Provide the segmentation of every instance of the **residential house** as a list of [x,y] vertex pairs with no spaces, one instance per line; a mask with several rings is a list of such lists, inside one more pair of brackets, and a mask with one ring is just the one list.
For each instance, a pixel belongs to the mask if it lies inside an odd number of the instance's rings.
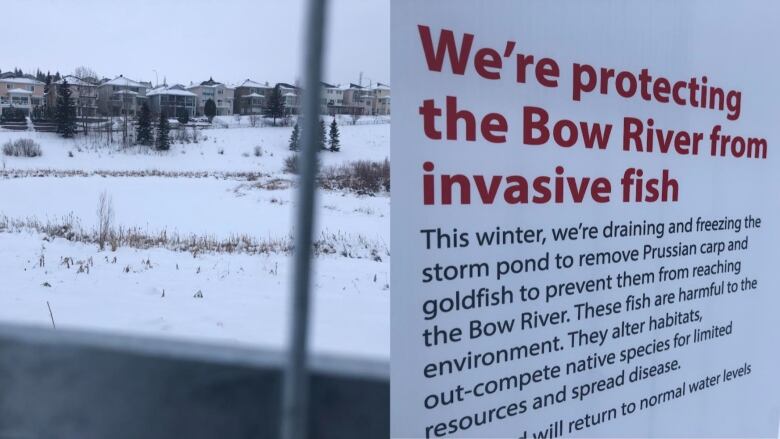
[[374,94],[370,88],[351,83],[343,92],[343,106],[344,104],[346,114],[359,115],[371,115],[374,107]]
[[322,82],[322,89],[320,103],[320,113],[323,114],[333,115],[338,114],[349,114],[348,108],[344,104],[344,93],[345,89],[341,87]]
[[178,84],[170,86],[164,85],[153,89],[146,94],[150,110],[155,114],[164,114],[169,117],[180,117],[186,114],[189,117],[195,117],[198,105],[197,106],[198,99],[196,94],[188,90],[183,85]]
[[149,84],[135,81],[121,75],[111,80],[106,80],[99,84],[97,88],[98,92],[98,111],[102,114],[108,116],[118,116],[122,115],[135,116],[140,109],[142,104],[146,101],[146,93],[148,88],[151,88]]
[[372,112],[373,115],[390,115],[390,104],[391,98],[389,85],[381,83],[377,83],[377,85],[371,89],[374,97]]
[[278,83],[285,106],[285,111],[288,115],[300,113],[301,101],[300,93],[301,91],[300,87],[285,83]]
[[253,114],[261,114],[264,112],[266,99],[274,88],[267,83],[263,84],[248,79],[234,88],[233,113],[242,115]]
[[214,80],[211,77],[208,81],[204,81],[197,85],[186,88],[197,96],[197,103],[196,116],[204,116],[205,103],[211,98],[215,103],[217,111],[216,114],[222,116],[233,114],[234,108],[234,89]]
[[35,108],[43,106],[44,100],[44,89],[45,85],[43,82],[27,77],[16,77],[6,76],[0,78],[0,113],[7,111],[7,109],[12,108],[22,111],[26,115],[30,115]]
[[88,80],[84,80],[74,76],[69,75],[64,77],[60,80],[51,84],[46,95],[46,101],[49,108],[56,108],[58,100],[61,95],[61,89],[64,82],[68,82],[72,100],[78,117],[96,117],[98,110],[98,89],[97,84]]

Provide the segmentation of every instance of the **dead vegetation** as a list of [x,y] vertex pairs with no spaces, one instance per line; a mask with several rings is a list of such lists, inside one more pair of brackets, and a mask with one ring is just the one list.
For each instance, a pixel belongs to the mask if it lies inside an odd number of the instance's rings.
[[[204,253],[279,254],[290,255],[294,248],[292,237],[258,239],[244,234],[230,236],[226,238],[219,238],[209,235],[202,235],[170,233],[165,229],[156,233],[136,227],[128,228],[113,225],[113,221],[108,221],[107,225],[90,230],[83,228],[73,214],[56,221],[51,220],[43,221],[36,218],[15,219],[0,215],[0,233],[38,232],[45,235],[45,240],[59,238],[74,242],[100,246],[102,240],[103,246],[114,251],[122,246],[138,249],[163,248],[173,251],[190,253],[194,256]],[[369,240],[361,235],[324,232],[313,243],[314,254],[319,256],[324,255],[334,255],[357,259],[369,259],[379,262],[390,255],[387,243]],[[104,213],[110,207],[107,199]]]

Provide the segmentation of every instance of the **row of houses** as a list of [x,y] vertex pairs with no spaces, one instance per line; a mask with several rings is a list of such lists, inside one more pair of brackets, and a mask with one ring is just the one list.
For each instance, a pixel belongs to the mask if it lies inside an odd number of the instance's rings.
[[[143,103],[147,103],[153,113],[164,113],[173,116],[187,115],[191,117],[204,115],[205,105],[208,100],[214,100],[218,114],[223,116],[235,114],[248,115],[263,114],[276,86],[278,86],[288,114],[296,114],[300,111],[302,90],[297,86],[285,83],[271,84],[267,82],[262,83],[248,79],[237,85],[231,86],[210,79],[199,84],[186,86],[179,84],[154,87],[148,82],[139,82],[121,75],[115,78],[96,81],[83,80],[73,76],[66,76],[47,87],[44,83],[31,78],[2,75],[0,79],[0,112],[12,107],[28,115],[47,105],[51,108],[55,108],[64,81],[68,82],[77,115],[81,117],[136,115]],[[390,115],[390,87],[386,84],[379,83],[374,86],[363,86],[356,84],[345,86],[322,83],[321,114]]]

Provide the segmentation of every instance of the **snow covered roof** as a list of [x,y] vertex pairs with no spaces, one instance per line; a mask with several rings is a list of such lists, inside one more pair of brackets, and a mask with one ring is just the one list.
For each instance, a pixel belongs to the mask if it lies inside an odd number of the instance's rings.
[[258,98],[265,98],[265,96],[256,93],[252,93],[250,94],[245,96],[245,97]]
[[126,78],[122,76],[119,76],[100,85],[117,85],[121,86],[140,87],[146,87],[146,85],[142,83]]
[[32,92],[31,91],[19,88],[16,88],[8,90],[8,93],[23,94],[32,94]]
[[112,94],[117,94],[134,95],[138,95],[138,92],[136,92],[129,90],[119,90],[117,91],[116,91]]
[[70,75],[68,75],[60,80],[54,83],[62,85],[66,79],[69,85],[88,86],[93,86],[97,85],[89,81],[85,81],[77,77]]
[[196,94],[184,89],[179,86],[174,86],[168,87],[162,86],[164,87],[159,87],[152,90],[147,93],[147,96],[164,95],[189,96],[197,96]]
[[4,78],[0,79],[0,82],[20,84],[35,85],[44,85],[44,83],[33,79],[20,77],[16,77],[12,78]]
[[377,86],[373,87],[374,89],[381,90],[390,90],[390,88],[388,85],[381,83],[377,83]]
[[239,85],[239,87],[269,87],[268,85],[259,83],[258,82],[248,79]]
[[296,96],[296,94],[291,92],[287,92],[289,93],[285,93],[282,95],[286,97],[291,96]]
[[221,83],[216,81],[215,82],[211,76],[210,79],[208,81],[204,81],[200,83],[200,85],[205,86],[210,86],[221,85]]

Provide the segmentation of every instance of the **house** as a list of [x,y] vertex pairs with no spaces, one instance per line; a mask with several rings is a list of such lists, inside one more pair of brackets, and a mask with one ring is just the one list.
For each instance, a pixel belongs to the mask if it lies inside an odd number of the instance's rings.
[[248,114],[263,114],[266,100],[273,88],[267,82],[264,84],[247,79],[242,83],[234,88],[233,114],[247,115]]
[[372,112],[373,115],[390,115],[390,102],[391,98],[389,85],[381,83],[377,83],[377,85],[371,89],[374,97]]
[[285,83],[278,83],[277,86],[279,86],[285,106],[285,111],[287,115],[295,114],[299,114],[301,105],[300,92],[301,91],[299,87]]
[[321,89],[320,109],[320,113],[329,115],[342,114],[349,114],[348,108],[344,104],[344,93],[345,89],[341,87],[323,82],[321,82],[322,90]]
[[7,111],[11,108],[19,110],[26,115],[30,115],[34,109],[41,107],[44,102],[44,89],[45,85],[43,82],[27,77],[19,77],[8,76],[4,77],[0,77],[0,113]]
[[146,101],[146,91],[151,86],[147,83],[138,82],[124,77],[121,75],[111,80],[106,80],[99,84],[97,88],[98,104],[98,111],[102,114],[108,116],[117,116],[122,115],[135,116],[143,103]]
[[346,114],[359,115],[371,115],[374,107],[374,96],[372,90],[366,87],[352,83],[350,83],[349,87],[343,90],[343,104],[345,107]]
[[158,115],[162,113],[169,117],[183,117],[185,114],[189,117],[194,117],[197,111],[198,103],[197,95],[186,89],[183,85],[177,84],[170,86],[164,85],[153,89],[146,94],[151,112]]
[[211,77],[208,81],[204,81],[197,85],[188,87],[187,90],[193,93],[197,96],[197,104],[196,115],[201,116],[205,114],[204,110],[206,102],[211,99],[215,102],[217,110],[216,114],[222,116],[233,114],[234,108],[234,89],[214,80]]
[[98,110],[98,88],[96,83],[70,75],[64,77],[60,80],[51,84],[46,94],[46,102],[49,108],[56,108],[58,100],[61,95],[61,88],[64,82],[68,82],[77,117],[96,117]]

